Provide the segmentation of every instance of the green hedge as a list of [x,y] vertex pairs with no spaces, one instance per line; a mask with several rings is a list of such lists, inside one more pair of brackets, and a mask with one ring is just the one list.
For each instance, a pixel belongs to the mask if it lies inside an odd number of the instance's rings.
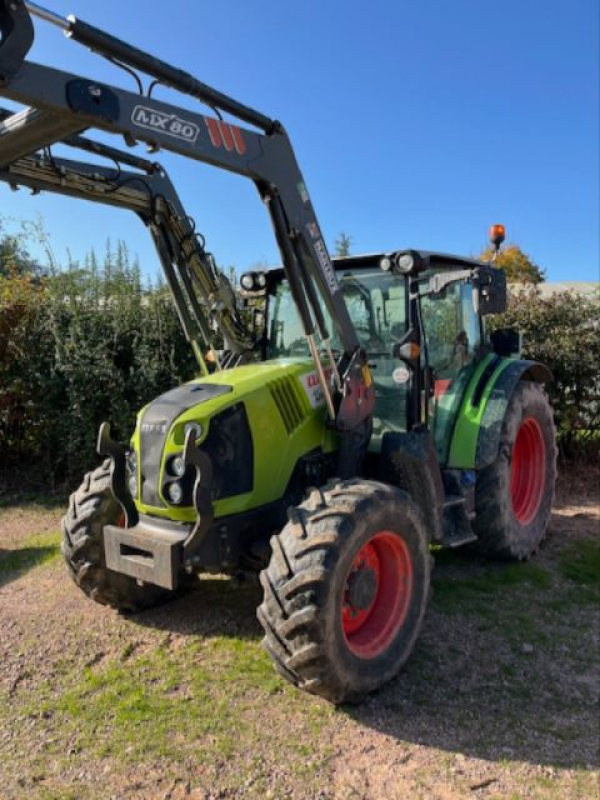
[[600,452],[600,295],[586,296],[569,291],[544,296],[538,287],[512,294],[507,313],[491,319],[491,327],[511,327],[519,329],[523,335],[523,356],[547,364],[554,374],[554,380],[547,388],[554,408],[561,454],[566,458],[598,459]]
[[[194,376],[196,365],[182,333],[169,296],[164,288],[142,289],[138,270],[127,265],[117,268],[71,270],[40,279],[9,271],[0,276],[0,487],[44,489],[77,485],[83,473],[96,462],[95,442],[100,422],[110,419],[121,438],[130,435],[137,411],[161,392]],[[516,326],[524,332],[525,355],[547,363],[557,379],[549,388],[556,412],[562,453],[568,456],[598,453],[600,418],[600,303],[571,294],[561,294],[545,299],[535,290],[514,298],[508,313],[491,321],[494,326]]]
[[115,270],[73,270],[40,280],[14,274],[0,279],[0,483],[6,487],[49,488],[78,485],[83,473],[96,463],[95,442],[100,422],[110,419],[118,436],[129,437],[137,410],[165,390],[193,376],[195,363],[182,333],[169,296],[164,289],[141,290],[138,270],[126,268]]

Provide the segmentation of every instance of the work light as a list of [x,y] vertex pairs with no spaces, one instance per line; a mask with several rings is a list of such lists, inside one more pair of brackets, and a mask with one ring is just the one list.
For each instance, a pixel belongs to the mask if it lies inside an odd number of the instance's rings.
[[242,288],[248,291],[254,290],[255,284],[255,277],[253,273],[246,273],[241,276],[240,283]]
[[409,253],[406,253],[399,256],[397,260],[397,267],[400,272],[405,273],[409,273],[413,268],[415,264],[415,260],[413,255]]

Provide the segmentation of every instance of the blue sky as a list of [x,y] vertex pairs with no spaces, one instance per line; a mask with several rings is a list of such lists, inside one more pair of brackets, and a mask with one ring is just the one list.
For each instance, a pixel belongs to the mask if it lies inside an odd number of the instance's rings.
[[[599,0],[421,0],[370,0],[305,0],[295,3],[272,0],[230,0],[226,3],[172,0],[167,4],[127,1],[41,0],[60,14],[72,13],[196,74],[200,79],[284,122],[291,137],[329,245],[342,230],[352,235],[354,253],[408,247],[475,255],[485,244],[490,223],[505,222],[509,238],[522,246],[547,272],[549,280],[599,280]],[[268,219],[251,182],[162,152],[161,157],[220,265],[234,264],[239,272],[258,262],[278,263],[278,256]],[[80,259],[92,245],[102,252],[106,236],[125,239],[149,276],[158,273],[158,261],[141,223],[126,213],[50,196],[31,198],[23,191],[16,194],[0,185],[0,217],[19,219],[43,218],[59,262],[68,248]],[[127,86],[130,79],[47,25],[40,22],[31,59]],[[181,103],[202,110],[189,98]]]

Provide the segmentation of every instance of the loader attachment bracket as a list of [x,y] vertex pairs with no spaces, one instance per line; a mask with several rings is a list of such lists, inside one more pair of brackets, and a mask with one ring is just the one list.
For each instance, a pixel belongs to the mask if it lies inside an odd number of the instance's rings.
[[196,472],[196,476],[193,493],[194,507],[197,515],[195,524],[185,542],[184,547],[189,551],[199,546],[206,535],[212,523],[214,514],[211,496],[211,492],[213,481],[213,468],[211,459],[206,453],[197,447],[195,439],[196,435],[193,429],[189,429],[186,435],[183,455],[186,466],[193,466]]
[[120,106],[118,96],[104,85],[85,79],[77,79],[68,83],[66,95],[68,104],[72,111],[89,116],[96,116],[112,122],[118,120],[120,113]]
[[126,474],[126,459],[127,447],[123,444],[112,440],[110,423],[105,422],[100,426],[97,445],[97,451],[99,455],[110,459],[110,487],[112,495],[119,505],[125,517],[125,527],[129,528],[137,525],[139,517],[135,504],[127,487]]

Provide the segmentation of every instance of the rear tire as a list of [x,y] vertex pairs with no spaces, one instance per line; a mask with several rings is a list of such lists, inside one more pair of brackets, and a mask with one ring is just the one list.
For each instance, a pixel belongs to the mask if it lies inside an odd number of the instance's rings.
[[140,585],[132,578],[107,569],[105,563],[103,529],[105,525],[118,525],[122,515],[121,508],[110,492],[110,462],[106,461],[103,465],[87,475],[79,488],[70,498],[68,511],[62,521],[63,539],[61,548],[70,576],[83,592],[96,602],[127,612],[134,612],[157,604],[173,594],[162,588],[149,584]]
[[523,381],[517,385],[508,405],[503,423],[498,457],[495,462],[481,471],[477,480],[475,492],[475,518],[472,526],[479,539],[476,548],[483,554],[503,559],[522,560],[529,558],[538,548],[546,532],[553,502],[556,477],[556,434],[552,409],[543,387],[538,383]]
[[381,483],[355,480],[330,484],[322,490],[314,490],[308,500],[293,510],[290,521],[279,534],[271,538],[272,555],[269,567],[260,574],[265,597],[257,613],[265,632],[263,643],[279,672],[294,685],[336,703],[357,701],[395,676],[411,653],[423,622],[430,591],[431,560],[427,534],[420,510],[404,491]]

